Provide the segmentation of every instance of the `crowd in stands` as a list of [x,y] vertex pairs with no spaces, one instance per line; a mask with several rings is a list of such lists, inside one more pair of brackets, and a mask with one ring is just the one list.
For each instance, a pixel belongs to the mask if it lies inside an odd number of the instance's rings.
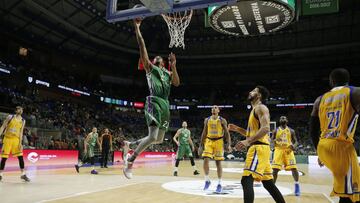
[[[55,98],[40,94],[38,88],[23,82],[0,78],[0,103],[1,111],[10,112],[15,105],[21,105],[25,107],[25,112],[24,116],[27,121],[27,129],[25,133],[26,148],[51,149],[78,149],[81,142],[93,126],[98,127],[100,136],[104,128],[109,128],[114,138],[114,150],[119,150],[120,141],[124,139],[132,141],[144,137],[147,133],[143,112],[133,109],[120,109],[106,104],[93,102],[80,102],[61,96]],[[12,69],[24,78],[28,75],[33,75],[44,80],[55,81],[90,92],[104,92],[99,90],[105,86],[96,78],[74,74],[68,71],[63,71],[59,68],[49,72],[43,67],[26,69],[23,64],[16,67],[12,65]],[[196,91],[184,86],[174,92],[175,97],[169,98],[173,101],[178,98],[194,97],[197,103],[202,103],[206,101],[211,103],[230,104],[236,101],[240,104],[246,104],[247,87],[243,87],[241,91],[237,88],[221,86],[215,87],[211,93],[200,88]],[[202,110],[172,111],[171,131],[167,134],[167,139],[160,145],[153,145],[147,150],[156,151],[175,151],[176,147],[171,138],[174,134],[176,129],[180,127],[182,120],[187,120],[192,132],[194,143],[199,143],[204,119],[210,115],[210,109],[200,109]],[[298,103],[311,102],[321,93],[325,91],[323,82],[287,83],[286,89],[282,83],[269,84],[273,98],[289,103],[294,102]],[[290,121],[289,126],[295,130],[299,142],[297,154],[311,154],[315,153],[308,134],[308,120],[311,107],[307,107],[303,109],[277,109],[273,105],[270,109],[272,121],[277,121],[281,115],[287,115]],[[220,114],[230,122],[246,127],[249,109],[224,109]],[[60,132],[58,136],[41,136],[35,129],[45,129]],[[232,134],[233,144],[244,138],[236,134]],[[135,92],[127,88],[119,88],[123,92]],[[113,89],[108,91],[114,93]]]

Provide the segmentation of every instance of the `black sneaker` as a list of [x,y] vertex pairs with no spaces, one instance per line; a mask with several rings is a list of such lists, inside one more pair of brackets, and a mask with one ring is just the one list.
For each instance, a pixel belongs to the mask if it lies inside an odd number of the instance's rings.
[[2,176],[0,176],[0,181],[2,181]]
[[198,170],[195,170],[193,174],[195,175],[199,175],[200,173],[199,174]]
[[104,166],[104,168],[108,168],[108,166]]
[[101,166],[101,168],[104,168],[104,166]]
[[179,176],[178,175],[177,171],[174,171],[173,175],[175,176]]
[[79,168],[81,168],[77,165],[74,165],[77,172],[78,174],[79,172]]
[[26,182],[30,182],[30,180],[26,175],[22,175],[20,178]]

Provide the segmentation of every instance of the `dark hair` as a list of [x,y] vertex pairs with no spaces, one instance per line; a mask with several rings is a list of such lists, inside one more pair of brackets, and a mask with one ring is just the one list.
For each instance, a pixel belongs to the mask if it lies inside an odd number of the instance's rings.
[[331,78],[333,84],[331,85],[347,85],[349,83],[350,79],[350,75],[348,71],[349,70],[347,70],[343,68],[338,68],[333,70],[332,70],[330,74],[330,78]]
[[156,56],[153,60],[153,65],[154,65],[159,67],[160,65],[160,61],[159,63],[158,59],[162,59],[162,60],[164,59],[160,56]]
[[24,108],[21,106],[16,106],[15,109],[16,110],[21,108],[22,109]]
[[255,87],[259,89],[258,90],[261,95],[261,101],[264,103],[268,98],[270,94],[269,90],[265,87],[263,86],[259,86],[261,85]]

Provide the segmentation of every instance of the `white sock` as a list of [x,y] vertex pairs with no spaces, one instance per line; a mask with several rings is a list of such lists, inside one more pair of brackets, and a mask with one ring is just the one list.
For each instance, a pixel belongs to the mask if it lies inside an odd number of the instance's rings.
[[218,184],[220,184],[221,186],[222,181],[221,177],[219,180],[218,178]]
[[0,172],[0,176],[3,176],[3,172]]
[[197,168],[194,164],[193,169],[196,170],[197,170]]
[[295,184],[299,184],[299,182],[297,181],[295,181]]
[[93,164],[92,169],[93,170],[95,170],[95,166]]
[[178,167],[175,167],[174,170],[174,172],[177,172],[178,171]]
[[25,171],[24,171],[20,174],[22,175],[26,175]]
[[205,175],[205,181],[210,181],[210,179],[208,175]]

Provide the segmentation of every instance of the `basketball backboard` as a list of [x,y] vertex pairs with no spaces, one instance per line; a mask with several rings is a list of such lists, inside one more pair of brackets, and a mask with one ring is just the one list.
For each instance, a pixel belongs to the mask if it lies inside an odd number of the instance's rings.
[[159,15],[165,13],[171,13],[197,9],[207,8],[211,6],[215,6],[230,5],[237,2],[234,0],[174,0],[141,0],[144,6],[122,10],[118,10],[117,5],[118,0],[107,0],[106,20],[113,23],[116,22],[129,20],[137,18],[143,18],[151,16]]

